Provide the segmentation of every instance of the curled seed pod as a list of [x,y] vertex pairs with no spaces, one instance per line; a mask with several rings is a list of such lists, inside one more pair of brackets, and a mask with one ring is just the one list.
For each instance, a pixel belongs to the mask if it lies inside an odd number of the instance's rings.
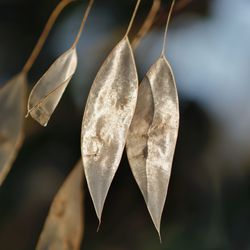
[[112,51],[101,67],[95,79],[89,94],[85,110],[82,124],[81,143],[81,150],[86,179],[99,221],[101,221],[101,216],[105,200],[110,186],[119,165],[125,145],[127,134],[135,109],[138,91],[138,78],[132,49],[127,35],[130,29],[140,2],[138,0],[129,27],[125,36]]
[[38,82],[32,90],[28,102],[28,113],[37,121],[42,125],[46,126],[51,116],[58,104],[66,88],[72,77],[75,72],[77,65],[77,56],[75,47],[67,51],[55,61],[49,69]]
[[24,136],[24,122],[26,99],[27,83],[26,74],[20,74],[15,76],[0,89],[0,186],[4,180],[11,168],[12,164],[15,159],[19,149],[22,144]]
[[[161,217],[166,198],[172,165],[173,158],[177,139],[179,124],[179,104],[176,86],[173,73],[170,65],[164,55],[165,41],[167,36],[165,32],[163,51],[161,56],[151,68],[140,85],[136,109],[129,131],[126,145],[127,153],[131,169],[138,185],[143,195],[155,226],[160,236],[160,229]],[[174,5],[174,0],[173,2],[169,16],[169,19]]]
[[53,201],[47,218],[42,232],[40,236],[38,244],[36,248],[38,250],[50,249],[57,250],[79,250],[81,244],[83,233],[83,184],[83,175],[82,164],[83,163],[79,162],[72,171],[67,178],[58,192]]
[[81,26],[76,38],[71,48],[58,58],[51,66],[45,74],[44,74],[31,91],[28,102],[28,111],[27,116],[30,114],[33,118],[43,126],[46,126],[50,118],[57,106],[64,92],[75,72],[77,67],[77,58],[76,45],[77,45],[91,8],[93,4],[94,0],[90,0],[87,8],[85,12]]

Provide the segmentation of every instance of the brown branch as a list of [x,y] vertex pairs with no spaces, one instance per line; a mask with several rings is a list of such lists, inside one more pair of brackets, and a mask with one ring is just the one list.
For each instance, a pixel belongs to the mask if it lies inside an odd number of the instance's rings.
[[153,0],[153,3],[149,13],[143,24],[140,29],[136,36],[134,38],[132,42],[132,45],[133,49],[136,49],[140,42],[143,38],[149,31],[154,23],[155,18],[160,8],[161,4],[161,0]]
[[[132,48],[135,49],[136,49],[141,41],[150,30],[155,23],[161,18],[164,13],[165,16],[165,11],[160,11],[159,15],[158,12],[159,12],[161,5],[161,0],[153,0],[153,3],[148,15],[145,20],[143,24],[138,32],[132,41]],[[177,2],[174,9],[174,13],[181,11],[184,8],[192,2],[194,0],[181,0]]]

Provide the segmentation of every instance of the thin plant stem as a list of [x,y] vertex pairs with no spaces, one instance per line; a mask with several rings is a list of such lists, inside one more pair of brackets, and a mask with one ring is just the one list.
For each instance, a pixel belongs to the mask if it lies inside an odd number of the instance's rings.
[[30,70],[32,66],[37,58],[52,28],[57,18],[63,9],[70,3],[74,1],[75,0],[62,0],[57,6],[52,13],[49,19],[46,24],[44,29],[36,45],[27,61],[24,66],[21,72],[27,74]]
[[95,0],[90,0],[86,10],[84,14],[84,15],[79,31],[74,42],[72,46],[72,48],[75,48],[78,43],[82,33],[84,27],[88,17],[91,9],[93,5],[94,1]]
[[165,54],[166,46],[167,31],[168,31],[169,24],[174,7],[175,1],[176,0],[172,0],[172,2],[169,12],[166,25],[165,31],[164,35],[163,46],[161,54],[163,55]]
[[148,15],[140,29],[137,34],[134,38],[131,45],[133,49],[136,49],[140,42],[149,31],[151,28],[154,22],[156,16],[160,8],[161,4],[161,0],[153,0],[153,3]]
[[[150,30],[152,27],[157,18],[156,16],[158,11],[159,11],[161,3],[161,0],[154,0],[152,6],[146,19],[138,32],[132,41],[132,48],[135,49],[137,48],[141,41]],[[173,12],[177,12],[180,11],[193,1],[191,0],[180,0],[182,1],[177,1],[179,2],[175,4],[175,9],[174,7]]]
[[135,8],[131,19],[125,35],[125,37],[128,36],[128,35],[130,31],[134,20],[138,9],[140,4],[141,0],[137,0],[137,3]]

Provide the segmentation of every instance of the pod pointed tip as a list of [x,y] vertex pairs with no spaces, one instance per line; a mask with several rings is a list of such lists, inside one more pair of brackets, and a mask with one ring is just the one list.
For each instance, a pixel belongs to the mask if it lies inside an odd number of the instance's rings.
[[152,213],[153,212],[149,209],[150,214],[154,225],[159,237],[160,243],[162,243],[161,232],[160,228],[161,226],[161,216],[157,216],[156,214]]
[[88,170],[85,165],[85,170],[87,182],[89,189],[90,193],[93,203],[96,215],[99,221],[99,224],[101,224],[101,220],[105,202],[108,191],[107,185],[109,188],[110,185],[109,184],[108,186],[103,178],[98,175],[94,175],[97,177],[94,182],[88,179],[89,174]]
[[99,219],[99,223],[97,228],[97,232],[101,231],[100,230],[101,224],[101,218],[97,218]]
[[26,120],[29,116],[29,111],[28,111],[25,116]]
[[95,211],[96,211],[96,215],[98,219],[99,223],[98,222],[97,232],[99,232],[102,220],[102,214],[103,206],[99,207],[96,206],[96,203],[94,203]]
[[160,244],[162,244],[162,239],[160,229],[157,229],[158,234],[159,238]]

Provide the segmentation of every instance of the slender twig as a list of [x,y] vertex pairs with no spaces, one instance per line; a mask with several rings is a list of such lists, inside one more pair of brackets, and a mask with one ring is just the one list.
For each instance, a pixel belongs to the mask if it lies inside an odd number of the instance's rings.
[[128,36],[128,35],[130,31],[134,20],[140,4],[141,0],[137,0],[137,3],[135,8],[131,19],[125,35],[125,37]]
[[131,45],[132,45],[133,49],[136,49],[140,42],[149,31],[154,23],[155,18],[160,8],[161,4],[161,0],[153,0],[153,3],[148,15],[145,20],[143,24],[138,32],[134,38]]
[[86,10],[84,14],[84,15],[79,31],[74,42],[72,46],[72,48],[76,47],[76,46],[78,43],[82,33],[84,27],[88,17],[91,9],[93,5],[94,1],[95,0],[90,0]]
[[58,16],[65,7],[70,3],[74,1],[75,0],[62,0],[57,6],[52,13],[48,21],[47,22],[45,27],[38,41],[29,58],[25,64],[22,70],[22,72],[27,74],[31,68],[38,56],[49,34],[49,33],[53,26]]
[[[161,2],[161,0],[154,0],[152,6],[148,15],[140,29],[134,38],[132,42],[132,45],[133,49],[136,49],[141,41],[146,35],[148,33],[155,23],[157,23],[159,19],[161,16],[160,12],[158,16],[157,15],[158,11],[159,13]],[[173,13],[179,12],[189,4],[193,1],[191,0],[179,0],[176,5],[175,3],[175,8],[173,9]]]
[[176,0],[173,0],[170,8],[168,16],[165,30],[163,44],[162,53],[160,54],[164,55],[165,53],[166,43],[167,33],[169,25],[169,24],[174,7],[175,1]]

